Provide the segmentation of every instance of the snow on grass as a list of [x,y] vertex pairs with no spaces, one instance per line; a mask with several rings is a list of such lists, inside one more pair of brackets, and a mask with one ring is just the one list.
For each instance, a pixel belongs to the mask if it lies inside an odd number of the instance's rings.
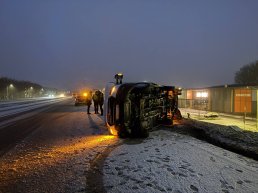
[[258,162],[233,153],[194,138],[176,133],[161,130],[150,133],[150,137],[142,141],[138,140],[120,146],[113,151],[106,160],[103,168],[105,188],[109,192],[133,192],[175,192],[257,192],[258,188]]
[[193,131],[202,132],[206,139],[208,139],[224,147],[232,150],[236,152],[241,152],[242,154],[250,156],[250,157],[258,159],[258,133],[249,131],[243,130],[238,127],[234,126],[228,126],[199,121],[193,120],[183,120],[184,124],[193,130]]
[[258,130],[257,126],[258,126],[256,118],[246,117],[244,122],[244,114],[240,115],[236,115],[221,113],[215,113],[215,112],[212,114],[216,114],[219,116],[217,117],[213,117],[207,118],[207,115],[211,114],[213,113],[212,112],[205,111],[192,109],[182,108],[179,109],[184,117],[188,117],[188,113],[189,114],[191,119],[199,120],[199,121],[211,123],[228,126],[234,126],[240,128],[240,129],[254,132],[258,132]]

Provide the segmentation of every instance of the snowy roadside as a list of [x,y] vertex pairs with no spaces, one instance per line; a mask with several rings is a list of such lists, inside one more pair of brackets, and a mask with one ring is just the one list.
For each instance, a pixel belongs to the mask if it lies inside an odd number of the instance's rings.
[[135,139],[124,140],[124,144],[119,146],[110,153],[103,164],[103,174],[104,186],[107,192],[140,192],[138,193],[147,192],[203,192],[257,192],[258,188],[258,162],[240,155],[231,152],[197,139],[190,136],[167,130],[159,130],[151,132],[149,137],[143,140]]
[[258,133],[256,132],[246,131],[239,128],[235,126],[227,126],[210,123],[193,120],[187,119],[189,120],[184,120],[184,125],[188,126],[193,130],[195,130],[200,133],[209,141],[213,143],[241,154],[251,157],[257,160],[258,160]]

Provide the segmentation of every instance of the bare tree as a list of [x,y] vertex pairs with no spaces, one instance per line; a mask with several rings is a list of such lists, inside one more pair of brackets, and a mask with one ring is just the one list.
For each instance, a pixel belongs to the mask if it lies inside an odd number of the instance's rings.
[[258,85],[258,60],[254,62],[243,66],[243,67],[239,68],[241,69],[235,73],[235,83],[242,84],[248,85],[246,84],[253,85]]

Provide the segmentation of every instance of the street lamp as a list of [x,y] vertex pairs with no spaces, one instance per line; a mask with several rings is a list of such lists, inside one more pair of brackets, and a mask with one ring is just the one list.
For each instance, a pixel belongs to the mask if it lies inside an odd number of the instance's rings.
[[28,94],[27,88],[25,86],[24,93],[24,97],[27,98]]
[[33,91],[33,87],[31,85],[30,90],[30,96],[32,99]]
[[14,87],[13,84],[9,84],[11,85],[7,85],[6,90],[7,88],[7,99],[9,99],[9,87],[12,88]]
[[39,92],[39,96],[42,97],[44,90],[42,87]]

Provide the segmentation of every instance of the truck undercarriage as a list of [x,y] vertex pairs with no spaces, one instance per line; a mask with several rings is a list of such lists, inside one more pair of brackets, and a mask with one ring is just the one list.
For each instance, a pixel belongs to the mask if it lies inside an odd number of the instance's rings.
[[128,136],[133,137],[147,137],[149,130],[156,126],[160,124],[167,124],[172,125],[174,117],[181,118],[181,114],[177,106],[178,102],[178,95],[180,94],[180,90],[172,86],[160,86],[153,83],[149,83],[126,83],[114,86],[111,90],[107,100],[107,106],[106,119],[107,125],[111,133],[115,135],[119,135],[120,137],[124,137]]

